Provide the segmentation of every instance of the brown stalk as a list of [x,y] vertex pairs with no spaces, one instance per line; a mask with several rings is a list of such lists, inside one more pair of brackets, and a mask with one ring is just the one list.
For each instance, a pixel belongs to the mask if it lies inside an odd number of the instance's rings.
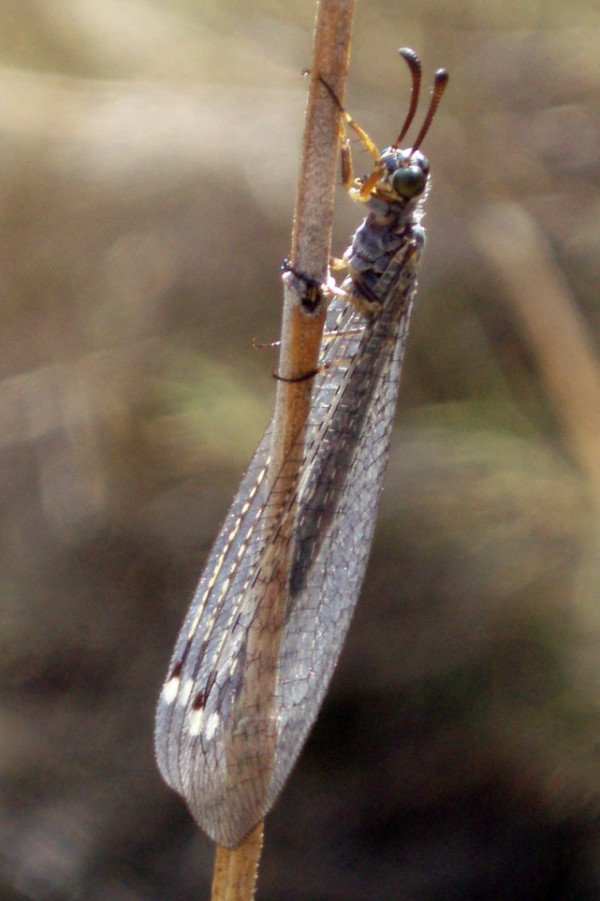
[[[347,75],[355,0],[320,0],[314,35],[310,88],[306,113],[303,152],[295,211],[290,262],[295,272],[303,274],[300,279],[284,279],[284,302],[271,461],[268,476],[272,488],[271,497],[280,500],[282,520],[277,547],[271,549],[274,554],[286,546],[292,524],[290,514],[283,514],[289,493],[296,482],[302,455],[291,453],[301,440],[309,411],[313,378],[309,377],[318,367],[320,345],[325,321],[326,305],[323,299],[310,311],[302,301],[303,277],[320,284],[327,277],[330,252],[336,165],[339,139],[339,110],[319,78],[324,79],[339,99],[343,100]],[[262,848],[264,821],[260,821],[240,846],[234,849],[217,847],[211,901],[250,901],[254,898],[258,868]],[[267,635],[260,625],[265,614],[272,626],[283,616],[286,599],[288,557],[282,552],[275,578],[271,581],[267,595],[271,610],[256,618],[256,627],[249,636],[248,653],[260,653],[261,672],[270,671],[275,675],[280,633],[275,628]],[[267,708],[276,686],[263,682],[254,687],[258,709]],[[262,749],[262,755],[274,757],[277,747]],[[273,667],[264,665],[268,658],[273,661]],[[270,772],[267,759],[264,772]]]

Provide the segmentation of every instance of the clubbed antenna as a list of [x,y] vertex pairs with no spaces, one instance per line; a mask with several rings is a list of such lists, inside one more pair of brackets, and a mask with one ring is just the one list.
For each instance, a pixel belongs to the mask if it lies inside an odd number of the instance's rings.
[[409,109],[400,133],[394,145],[392,146],[398,147],[406,134],[414,118],[418,105],[422,72],[420,59],[414,51],[409,48],[401,48],[398,52],[401,57],[405,60],[409,68],[412,79],[412,87],[410,104]]
[[422,143],[430,127],[440,102],[449,80],[449,76],[446,70],[440,69],[435,74],[433,90],[429,108],[422,126],[413,145],[411,152],[411,156],[415,153]]

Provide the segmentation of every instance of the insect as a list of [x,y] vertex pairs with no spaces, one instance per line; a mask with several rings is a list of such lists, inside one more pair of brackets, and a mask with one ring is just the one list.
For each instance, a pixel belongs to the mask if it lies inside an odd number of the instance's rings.
[[419,150],[449,78],[443,69],[436,73],[432,98],[421,130],[411,149],[399,148],[417,108],[422,66],[413,51],[402,49],[412,75],[411,105],[397,141],[381,153],[342,107],[325,81],[346,125],[358,135],[375,160],[372,174],[353,181],[347,141],[342,150],[342,177],[353,198],[366,206],[368,213],[344,256],[349,274],[330,299],[318,373],[313,374],[310,412],[307,424],[291,454],[298,465],[283,499],[268,471],[272,426],[267,429],[213,548],[180,633],[158,704],[155,739],[158,764],[165,781],[184,797],[196,821],[221,847],[236,847],[272,806],[293,766],[317,714],[337,662],[364,577],[387,458],[405,343],[424,237],[420,222],[429,179],[429,163]]

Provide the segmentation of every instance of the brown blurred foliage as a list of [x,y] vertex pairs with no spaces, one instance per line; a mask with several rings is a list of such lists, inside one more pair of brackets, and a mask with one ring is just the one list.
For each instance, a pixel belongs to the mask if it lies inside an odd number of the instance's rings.
[[[212,849],[158,777],[152,755],[153,709],[177,629],[229,499],[270,414],[273,354],[251,350],[251,339],[275,340],[279,321],[279,263],[288,251],[305,97],[300,71],[310,62],[313,4],[206,2],[179,0],[5,0],[0,7],[0,286],[2,304],[0,407],[1,517],[0,899],[186,899],[208,897]],[[395,138],[408,100],[407,76],[395,50],[414,45],[428,73],[444,65],[452,81],[425,146],[434,174],[426,221],[429,239],[378,534],[359,611],[326,706],[295,775],[268,820],[260,899],[579,899],[600,897],[599,772],[600,401],[598,285],[600,221],[600,25],[593,0],[403,4],[373,0],[359,7],[348,95],[351,112],[381,146]],[[340,190],[334,252],[341,254],[360,215]]]

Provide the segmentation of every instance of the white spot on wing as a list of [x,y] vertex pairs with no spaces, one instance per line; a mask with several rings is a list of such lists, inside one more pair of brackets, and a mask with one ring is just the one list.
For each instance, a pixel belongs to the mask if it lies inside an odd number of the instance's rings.
[[193,737],[200,735],[202,728],[202,724],[204,716],[204,709],[200,709],[192,712],[189,717],[189,734]]
[[180,682],[179,676],[174,676],[164,684],[162,695],[165,702],[169,704],[173,703],[177,695]]

